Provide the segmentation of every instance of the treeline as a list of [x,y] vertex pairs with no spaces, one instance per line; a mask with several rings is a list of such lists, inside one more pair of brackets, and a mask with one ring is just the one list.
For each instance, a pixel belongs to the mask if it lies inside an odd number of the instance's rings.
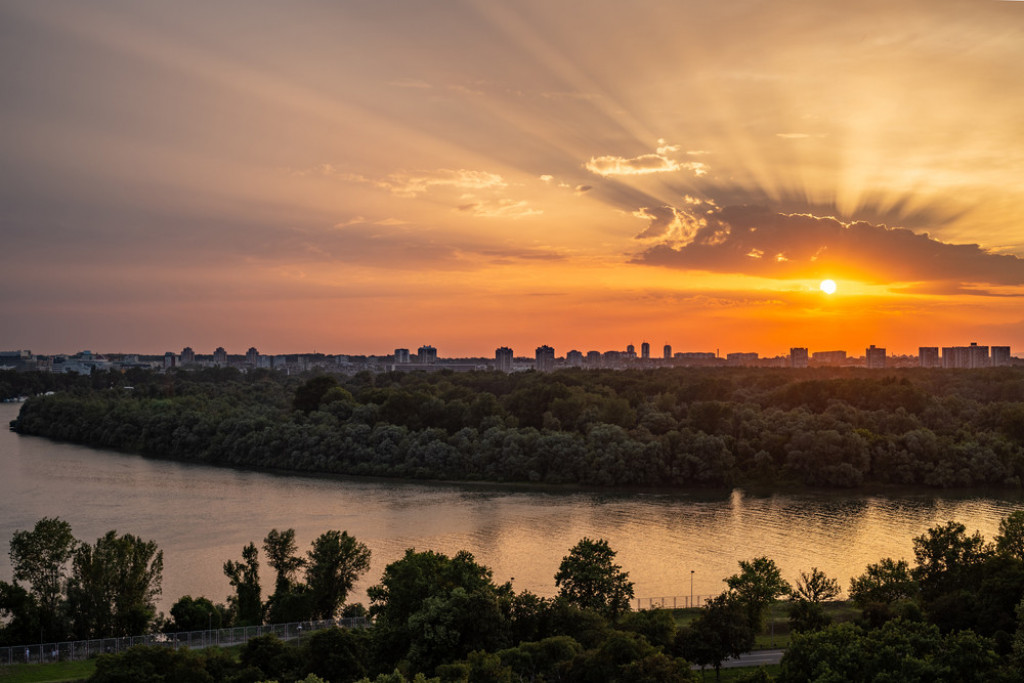
[[561,371],[554,373],[389,373],[295,378],[261,370],[247,374],[225,369],[135,374],[130,383],[109,372],[73,389],[27,400],[12,427],[15,431],[99,447],[210,464],[351,475],[606,486],[717,487],[740,485],[843,487],[877,484],[935,487],[1002,486],[1020,488],[1024,475],[1024,369],[1003,368],[975,371],[822,369],[801,371],[766,369],[665,369],[646,371]]
[[[335,683],[429,681],[466,683],[470,681],[598,683],[698,681],[691,664],[718,669],[726,659],[751,650],[771,608],[784,599],[790,619],[778,631],[793,633],[777,675],[782,682],[880,681],[923,682],[1018,681],[1024,676],[1024,510],[1003,519],[993,543],[952,520],[913,539],[914,561],[884,558],[850,580],[849,599],[856,608],[837,624],[824,607],[842,594],[838,581],[813,568],[790,585],[769,557],[739,562],[739,571],[724,580],[726,588],[694,615],[662,610],[630,612],[633,585],[607,541],[583,538],[563,558],[553,578],[558,595],[550,600],[494,581],[491,571],[465,550],[453,555],[411,550],[385,568],[379,583],[369,589],[371,625],[361,630],[330,629],[314,634],[299,645],[287,644],[272,636],[250,640],[237,658],[211,647],[199,653],[146,646],[99,658],[92,683],[191,681]],[[263,547],[276,574],[275,595],[297,587],[286,575],[302,562],[289,533],[270,532]],[[767,682],[773,678],[759,670],[737,680]],[[357,558],[363,554],[354,538],[346,556]],[[235,610],[244,594],[237,582]],[[312,562],[319,539],[305,558]],[[366,570],[350,563],[355,576]]]

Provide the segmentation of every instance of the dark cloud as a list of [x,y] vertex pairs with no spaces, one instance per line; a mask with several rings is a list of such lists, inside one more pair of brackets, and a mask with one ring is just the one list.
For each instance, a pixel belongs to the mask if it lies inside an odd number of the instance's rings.
[[941,242],[924,233],[862,221],[850,222],[807,214],[783,214],[762,207],[734,206],[703,215],[705,224],[698,229],[691,240],[667,240],[644,251],[634,261],[646,264],[723,273],[737,273],[776,278],[814,277],[832,272],[874,283],[949,281],[995,285],[1024,285],[1024,260],[1016,256],[992,253],[975,244],[953,244]]

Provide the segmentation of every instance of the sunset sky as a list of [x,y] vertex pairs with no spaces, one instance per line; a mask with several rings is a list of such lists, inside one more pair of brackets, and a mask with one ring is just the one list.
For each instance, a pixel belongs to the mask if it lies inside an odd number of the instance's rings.
[[[817,0],[535,0],[349,0],[338,2],[0,2],[0,350],[162,353],[167,350],[293,352],[380,354],[430,343],[445,357],[489,355],[502,344],[530,356],[537,345],[603,351],[648,341],[655,350],[787,353],[790,345],[860,354],[869,343],[903,354],[923,345],[1010,344],[1015,356],[1024,352],[1024,3],[993,0],[892,0],[846,3]],[[826,277],[838,283],[835,295],[818,289]]]

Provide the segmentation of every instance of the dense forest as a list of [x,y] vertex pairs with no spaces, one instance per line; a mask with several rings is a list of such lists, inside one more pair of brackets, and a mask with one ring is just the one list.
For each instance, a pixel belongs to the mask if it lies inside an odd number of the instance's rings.
[[0,389],[12,395],[55,390],[26,400],[12,430],[92,446],[208,464],[348,475],[628,487],[722,487],[738,485],[837,487],[880,485],[939,487],[997,486],[1019,488],[1024,480],[1024,369],[1007,368],[967,371],[908,369],[885,371],[857,369],[676,369],[623,371],[565,370],[552,373],[416,372],[295,377],[268,371],[239,372],[233,369],[180,370],[169,372],[97,373],[89,377],[51,379],[35,373],[0,373]]

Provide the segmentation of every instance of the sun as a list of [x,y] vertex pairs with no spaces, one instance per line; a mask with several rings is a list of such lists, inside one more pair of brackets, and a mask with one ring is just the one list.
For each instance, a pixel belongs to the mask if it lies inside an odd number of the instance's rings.
[[837,288],[836,282],[831,279],[824,279],[820,284],[820,290],[826,294],[830,295],[836,292]]

